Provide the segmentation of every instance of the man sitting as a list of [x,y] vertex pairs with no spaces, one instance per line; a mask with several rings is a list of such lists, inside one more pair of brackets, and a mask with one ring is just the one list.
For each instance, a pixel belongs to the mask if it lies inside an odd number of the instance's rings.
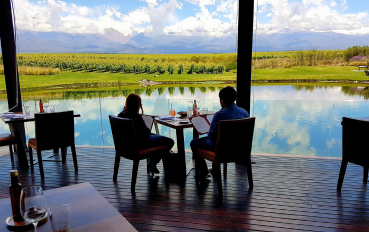
[[228,86],[220,90],[219,94],[220,104],[222,108],[220,111],[216,112],[212,120],[208,134],[208,136],[192,140],[190,144],[192,150],[195,156],[196,168],[201,175],[197,178],[202,178],[209,177],[209,171],[206,164],[204,158],[197,156],[196,151],[197,148],[205,149],[206,150],[215,151],[215,144],[217,136],[217,126],[220,120],[238,119],[242,118],[246,118],[250,117],[248,112],[242,108],[236,106],[235,102],[237,95],[236,90],[232,87]]

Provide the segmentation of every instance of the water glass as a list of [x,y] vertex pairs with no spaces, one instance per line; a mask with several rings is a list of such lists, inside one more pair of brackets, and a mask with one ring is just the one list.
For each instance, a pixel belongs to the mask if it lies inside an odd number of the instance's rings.
[[192,117],[193,113],[192,109],[188,110],[187,111],[187,117]]
[[70,206],[67,204],[59,204],[51,206],[48,210],[50,221],[53,231],[54,232],[67,232],[69,231],[70,213]]
[[204,114],[208,114],[208,109],[209,108],[205,107],[203,108],[201,113]]
[[51,105],[50,108],[50,112],[53,112],[51,113],[55,112],[55,105]]
[[26,116],[30,116],[30,106],[28,102],[24,102],[23,104],[24,110],[24,112]]
[[193,101],[188,101],[187,105],[187,109],[188,111],[191,110],[192,112],[193,106]]
[[216,113],[218,110],[219,104],[215,102],[213,104],[213,109]]

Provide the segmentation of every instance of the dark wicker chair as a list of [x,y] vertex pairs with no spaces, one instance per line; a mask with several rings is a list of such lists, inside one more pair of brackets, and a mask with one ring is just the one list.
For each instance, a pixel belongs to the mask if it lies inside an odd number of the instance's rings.
[[[223,164],[224,168],[223,173],[226,177],[227,167],[227,163],[234,162],[246,163],[249,186],[249,190],[253,189],[253,182],[251,162],[251,153],[254,129],[255,121],[255,117],[250,118],[227,120],[220,121],[218,125],[218,131],[216,143],[215,152],[202,149],[197,149],[197,155],[212,162],[217,183],[219,195],[223,195],[220,164]],[[196,170],[196,176],[199,176],[198,170]]]
[[367,149],[365,145],[367,142],[367,136],[363,135],[363,132],[369,131],[369,121],[362,120],[344,117],[341,123],[342,127],[342,161],[339,176],[337,187],[337,191],[341,191],[342,186],[348,162],[358,165],[362,166],[364,171],[363,174],[363,183],[367,183],[368,176],[369,160],[369,156],[367,153]]
[[5,146],[9,146],[9,150],[11,159],[11,161],[14,161],[13,151],[12,146],[13,145],[17,143],[16,138],[10,134],[4,133],[6,134],[0,134],[0,147]]
[[123,157],[130,160],[133,160],[133,165],[131,185],[131,191],[134,192],[137,177],[137,173],[139,165],[139,161],[145,159],[149,158],[153,156],[166,151],[166,147],[162,146],[141,150],[139,150],[133,123],[131,119],[122,118],[111,115],[109,117],[115,148],[116,151],[114,168],[113,181],[117,181],[118,169],[119,171],[120,158]]
[[[74,124],[74,115],[73,111],[64,111],[66,112],[44,113],[37,113],[34,115],[35,123],[35,138],[29,139],[28,143],[31,166],[33,168],[33,158],[32,149],[37,151],[38,162],[41,176],[42,180],[44,177],[43,163],[42,160],[41,151],[54,149],[61,148],[71,147],[75,171],[78,171],[78,167],[76,153],[75,149]],[[62,163],[65,163],[66,159],[66,149],[62,149]]]

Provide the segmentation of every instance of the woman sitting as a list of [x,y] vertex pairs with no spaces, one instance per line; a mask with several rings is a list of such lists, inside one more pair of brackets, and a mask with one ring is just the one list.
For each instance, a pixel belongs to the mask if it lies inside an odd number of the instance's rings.
[[[122,112],[118,114],[118,117],[132,119],[134,126],[135,131],[138,144],[140,150],[145,149],[161,146],[167,146],[166,153],[161,155],[162,156],[151,157],[148,165],[149,172],[158,174],[159,172],[156,166],[164,156],[169,155],[169,153],[174,144],[173,139],[163,136],[158,135],[151,133],[150,129],[146,125],[142,117],[143,111],[141,99],[139,95],[132,93],[126,99],[126,103]],[[139,113],[140,108],[141,110],[141,116]]]

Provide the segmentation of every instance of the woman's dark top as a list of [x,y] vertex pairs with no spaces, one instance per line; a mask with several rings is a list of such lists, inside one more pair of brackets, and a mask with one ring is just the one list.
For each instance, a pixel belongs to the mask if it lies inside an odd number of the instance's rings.
[[141,115],[138,113],[127,112],[123,113],[123,111],[117,115],[119,116],[117,117],[132,119],[138,143],[140,149],[144,148],[151,134],[149,128],[148,129]]

